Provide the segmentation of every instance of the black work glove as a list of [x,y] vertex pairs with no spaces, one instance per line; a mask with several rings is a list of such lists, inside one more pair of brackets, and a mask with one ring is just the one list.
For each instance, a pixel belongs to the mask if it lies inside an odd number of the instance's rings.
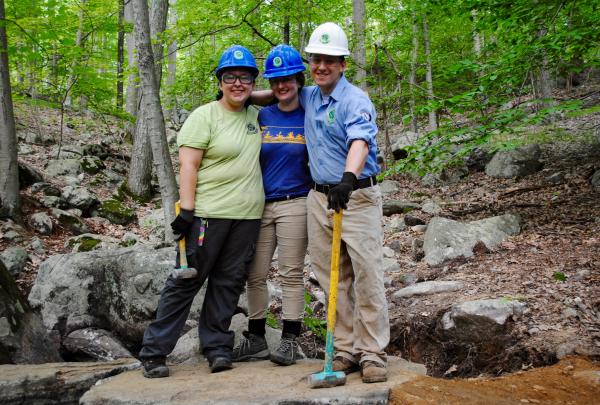
[[179,214],[170,225],[175,236],[175,240],[179,241],[180,240],[185,237],[191,227],[192,227],[194,219],[194,210],[190,210],[181,208]]
[[334,187],[330,189],[327,196],[328,204],[327,209],[334,209],[337,213],[342,209],[346,209],[352,192],[356,183],[357,179],[354,173],[350,172],[344,172],[340,183]]

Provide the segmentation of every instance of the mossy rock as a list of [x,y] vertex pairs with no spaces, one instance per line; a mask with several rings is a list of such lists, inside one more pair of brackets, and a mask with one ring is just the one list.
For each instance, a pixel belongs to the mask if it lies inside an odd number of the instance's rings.
[[68,241],[68,247],[73,249],[74,247],[76,252],[87,252],[95,249],[97,245],[99,245],[102,241],[99,239],[87,236],[83,236],[76,239],[74,238]]
[[130,198],[134,201],[138,203],[143,204],[148,202],[152,199],[153,193],[153,189],[151,189],[149,193],[145,195],[137,195],[130,191],[127,181],[123,181],[117,188],[116,192],[112,198],[120,201],[124,201],[128,198]]
[[101,170],[105,169],[105,165],[100,158],[93,156],[83,156],[80,160],[81,168],[82,166],[83,171],[89,174],[98,174]]
[[136,219],[136,215],[133,210],[125,206],[122,202],[118,200],[113,198],[102,202],[99,209],[99,216],[103,217],[107,219],[112,223],[116,224],[125,225],[130,223]]

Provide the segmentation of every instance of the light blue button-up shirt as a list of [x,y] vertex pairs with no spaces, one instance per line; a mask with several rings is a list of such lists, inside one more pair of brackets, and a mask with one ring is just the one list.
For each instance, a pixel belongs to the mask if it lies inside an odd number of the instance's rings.
[[348,82],[346,78],[342,76],[330,96],[324,96],[317,85],[303,88],[300,94],[300,101],[305,110],[305,137],[308,150],[310,173],[316,184],[336,184],[340,182],[345,168],[346,160],[351,143],[355,140],[362,140],[367,143],[369,150],[364,169],[358,178],[363,179],[379,173],[379,167],[376,160],[377,150],[376,134],[378,130],[375,122],[376,114],[374,107],[365,92]]

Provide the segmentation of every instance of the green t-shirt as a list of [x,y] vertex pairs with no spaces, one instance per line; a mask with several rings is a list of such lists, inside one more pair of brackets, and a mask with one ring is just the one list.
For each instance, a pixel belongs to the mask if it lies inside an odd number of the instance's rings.
[[261,144],[261,137],[257,120],[258,110],[251,106],[240,112],[232,112],[225,109],[217,100],[197,108],[191,113],[178,133],[177,142],[179,147],[185,146],[205,150],[198,172],[195,200],[195,216],[207,218],[246,219],[261,219],[264,206],[264,194],[259,159]]

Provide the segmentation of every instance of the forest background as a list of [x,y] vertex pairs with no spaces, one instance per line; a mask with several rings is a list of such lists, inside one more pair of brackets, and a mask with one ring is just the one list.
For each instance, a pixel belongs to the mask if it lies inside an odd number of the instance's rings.
[[[409,147],[407,158],[386,167],[388,174],[408,170],[422,175],[461,160],[482,144],[493,150],[514,148],[520,144],[519,129],[525,125],[550,119],[557,114],[584,114],[581,101],[553,96],[553,89],[569,90],[596,74],[600,63],[600,3],[596,1],[519,0],[369,1],[240,0],[222,1],[166,0],[1,0],[2,63],[2,181],[1,216],[18,216],[18,186],[11,185],[16,162],[16,142],[12,103],[41,103],[61,109],[122,118],[123,130],[133,144],[127,186],[131,194],[143,200],[152,194],[151,179],[153,166],[159,181],[164,207],[172,207],[178,193],[165,138],[165,120],[177,127],[192,109],[215,98],[217,86],[214,70],[222,50],[235,43],[249,47],[261,65],[272,46],[287,42],[302,51],[314,27],[328,20],[340,24],[349,35],[351,54],[347,76],[367,91],[376,105],[384,155],[391,159],[390,129],[399,127],[419,135],[419,141]],[[175,215],[168,208],[165,220]],[[259,88],[269,84],[260,78]]]

